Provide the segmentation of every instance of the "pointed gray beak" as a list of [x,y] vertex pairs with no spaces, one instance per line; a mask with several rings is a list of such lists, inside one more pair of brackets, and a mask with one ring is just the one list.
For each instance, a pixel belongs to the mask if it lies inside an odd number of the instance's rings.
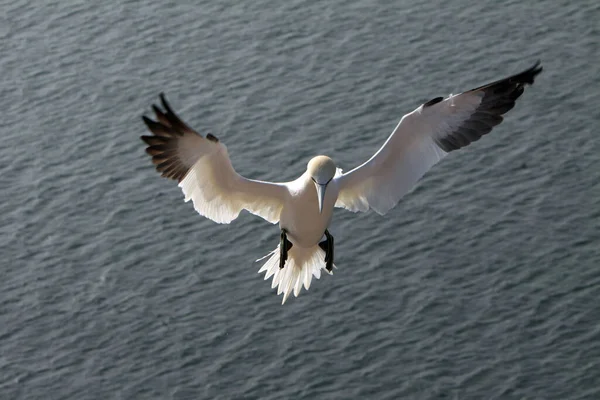
[[315,182],[315,185],[317,192],[318,197],[319,213],[322,213],[322,209],[324,201],[325,193],[327,185],[325,184],[326,185],[319,184]]

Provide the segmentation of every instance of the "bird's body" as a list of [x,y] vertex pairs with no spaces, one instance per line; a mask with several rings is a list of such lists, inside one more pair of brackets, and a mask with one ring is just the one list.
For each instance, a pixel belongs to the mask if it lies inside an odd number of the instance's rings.
[[526,84],[533,84],[534,78],[542,70],[538,63],[522,73],[446,98],[436,97],[403,117],[381,148],[366,162],[346,173],[341,172],[330,157],[316,156],[310,160],[304,173],[293,182],[273,183],[247,179],[238,174],[232,166],[226,147],[213,135],[202,136],[190,128],[172,111],[165,98],[161,95],[164,111],[153,105],[157,122],[144,117],[144,121],[154,135],[141,137],[149,145],[147,149],[162,176],[178,180],[187,201],[193,200],[195,210],[218,223],[230,223],[244,209],[280,226],[281,236],[280,246],[263,258],[269,258],[258,272],[266,272],[265,280],[273,276],[272,287],[278,287],[278,294],[284,293],[283,303],[292,292],[297,296],[302,286],[308,289],[313,275],[319,279],[322,268],[331,273],[333,267],[334,251],[333,238],[328,231],[335,206],[356,212],[371,209],[383,215],[402,198],[431,167],[452,151],[466,146],[488,133],[503,120],[502,115],[514,107],[515,101],[523,92]]
[[[319,203],[317,190],[308,168],[307,172],[303,174],[297,179],[291,182],[285,184],[289,194],[285,200],[281,213],[279,227],[287,231],[289,239],[293,244],[303,247],[308,247],[316,245],[320,242],[331,221],[335,204],[339,191],[336,181],[332,180],[327,185],[321,212],[319,210]],[[326,157],[333,164],[333,161]],[[334,168],[333,173],[337,171]]]
[[282,210],[279,225],[281,229],[285,229],[288,233],[289,240],[295,245],[302,247],[308,247],[317,245],[322,238],[331,221],[335,202],[337,198],[337,191],[335,191],[335,184],[328,187],[325,197],[322,214],[319,210],[316,188],[309,177],[302,175],[301,177],[287,185],[289,192],[289,196],[285,201]]

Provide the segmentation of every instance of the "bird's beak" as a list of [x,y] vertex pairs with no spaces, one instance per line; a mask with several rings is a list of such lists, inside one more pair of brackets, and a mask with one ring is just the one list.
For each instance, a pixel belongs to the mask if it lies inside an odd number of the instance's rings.
[[327,185],[325,184],[326,185],[319,184],[315,182],[315,185],[317,192],[318,197],[319,213],[322,213],[322,209],[324,201],[325,193]]

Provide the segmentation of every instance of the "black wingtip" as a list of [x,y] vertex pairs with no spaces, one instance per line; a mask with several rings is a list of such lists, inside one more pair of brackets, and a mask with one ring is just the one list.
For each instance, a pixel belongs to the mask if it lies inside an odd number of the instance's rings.
[[155,124],[157,123],[146,116],[144,114],[142,117],[143,122],[147,125],[146,126],[150,127]]
[[140,138],[142,141],[148,145],[152,145],[152,141],[154,140],[155,136],[151,136],[144,135],[140,136]]
[[209,133],[206,135],[206,139],[210,140],[211,141],[216,143],[219,142],[219,139],[211,133]]
[[166,112],[174,114],[168,102],[164,93],[165,92],[161,92],[159,95],[161,102],[162,105]]
[[429,107],[434,105],[442,101],[443,101],[443,97],[437,97],[430,100],[423,104],[423,108]]
[[173,111],[164,94],[162,91],[159,95],[162,105],[166,113],[165,116],[169,121],[171,126],[182,131],[186,129],[189,129],[185,123],[183,123],[177,114]]
[[520,82],[531,85],[533,84],[536,76],[542,72],[543,68],[541,65],[541,61],[539,58],[534,64],[534,65],[517,76],[518,77]]

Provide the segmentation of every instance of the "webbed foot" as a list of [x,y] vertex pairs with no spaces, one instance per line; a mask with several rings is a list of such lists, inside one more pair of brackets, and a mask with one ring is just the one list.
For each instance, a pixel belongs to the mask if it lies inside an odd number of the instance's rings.
[[283,269],[288,258],[288,251],[292,248],[292,244],[287,238],[287,231],[284,229],[281,230],[280,243],[280,256],[279,269]]
[[319,245],[321,249],[325,251],[325,259],[326,267],[327,271],[331,272],[333,268],[334,256],[334,237],[330,234],[328,230],[325,230],[326,241],[320,242]]

